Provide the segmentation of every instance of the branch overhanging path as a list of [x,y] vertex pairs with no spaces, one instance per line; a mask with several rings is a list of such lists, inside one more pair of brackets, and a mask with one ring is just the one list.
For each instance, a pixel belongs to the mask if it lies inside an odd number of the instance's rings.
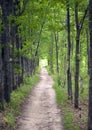
[[18,122],[18,126],[17,130],[63,130],[63,127],[61,117],[61,112],[59,108],[57,106],[55,97],[55,93],[52,87],[53,86],[53,82],[52,78],[48,75],[47,70],[44,68],[42,68],[40,76],[41,78],[40,82],[34,87],[29,96],[28,101],[24,106],[21,117],[20,118]]

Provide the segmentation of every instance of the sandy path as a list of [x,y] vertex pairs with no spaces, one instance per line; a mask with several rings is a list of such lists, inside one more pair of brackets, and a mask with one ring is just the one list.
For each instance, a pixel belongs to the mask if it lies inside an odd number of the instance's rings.
[[42,68],[41,73],[41,79],[37,86],[33,88],[33,89],[30,95],[29,94],[28,102],[24,107],[23,111],[18,123],[19,124],[17,130],[63,130],[63,126],[61,124],[61,119],[60,115],[61,117],[60,109],[57,107],[55,99],[55,93],[52,87],[53,85],[53,81],[52,79],[48,74],[45,68]]

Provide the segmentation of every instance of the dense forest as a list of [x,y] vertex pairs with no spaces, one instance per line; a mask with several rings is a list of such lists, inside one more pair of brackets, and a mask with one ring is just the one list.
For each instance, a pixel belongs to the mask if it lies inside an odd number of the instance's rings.
[[80,103],[79,99],[81,94],[84,94],[84,90],[89,90],[89,97],[87,97],[88,109],[88,130],[92,130],[92,0],[51,0],[0,0],[0,106],[3,111],[5,102],[9,103],[11,99],[11,93],[17,89],[24,80],[26,76],[31,76],[35,74],[36,68],[42,60],[47,61],[47,67],[52,75],[56,75],[59,88],[60,87],[67,88],[67,100],[70,100],[71,103],[74,103],[74,109],[80,109]]

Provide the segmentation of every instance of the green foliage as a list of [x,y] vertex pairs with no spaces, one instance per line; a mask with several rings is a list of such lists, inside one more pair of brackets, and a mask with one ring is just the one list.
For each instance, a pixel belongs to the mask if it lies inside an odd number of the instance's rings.
[[[63,119],[64,125],[64,129],[67,130],[79,130],[84,129],[86,130],[87,128],[87,108],[88,104],[87,106],[88,102],[88,77],[85,78],[87,79],[83,78],[83,86],[82,86],[81,85],[80,81],[81,82],[80,80],[79,82],[80,85],[79,90],[79,100],[80,104],[79,108],[80,106],[82,110],[81,115],[82,117],[80,118],[79,116],[80,110],[78,110],[74,109],[74,105],[72,100],[72,102],[68,100],[67,95],[67,88],[65,83],[65,86],[62,86],[62,84],[58,86],[58,77],[56,75],[52,75],[53,78],[55,82],[54,81],[54,86],[53,86],[55,90],[56,94],[56,98],[57,102],[61,108]],[[74,77],[73,79],[72,85],[73,87],[73,96],[74,94]],[[83,93],[81,93],[81,91],[82,87],[83,87],[84,91],[83,89]],[[61,80],[64,75],[62,74]]]
[[3,119],[6,124],[7,124],[7,128],[12,127],[14,127],[15,123],[15,120],[13,112],[8,113],[10,114],[6,114],[8,115],[3,118]]
[[17,64],[14,65],[14,70],[15,74],[21,74],[22,72],[21,67]]

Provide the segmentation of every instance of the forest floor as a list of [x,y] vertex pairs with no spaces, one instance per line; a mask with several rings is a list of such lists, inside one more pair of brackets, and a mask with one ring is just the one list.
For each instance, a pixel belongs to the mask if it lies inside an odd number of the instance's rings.
[[63,125],[61,117],[61,111],[58,106],[57,107],[55,93],[53,87],[53,83],[54,83],[52,79],[48,74],[47,70],[44,68],[42,68],[40,76],[41,78],[40,82],[33,88],[30,94],[25,103],[22,107],[21,114],[19,118],[18,117],[17,126],[15,129],[20,130],[63,130]]

